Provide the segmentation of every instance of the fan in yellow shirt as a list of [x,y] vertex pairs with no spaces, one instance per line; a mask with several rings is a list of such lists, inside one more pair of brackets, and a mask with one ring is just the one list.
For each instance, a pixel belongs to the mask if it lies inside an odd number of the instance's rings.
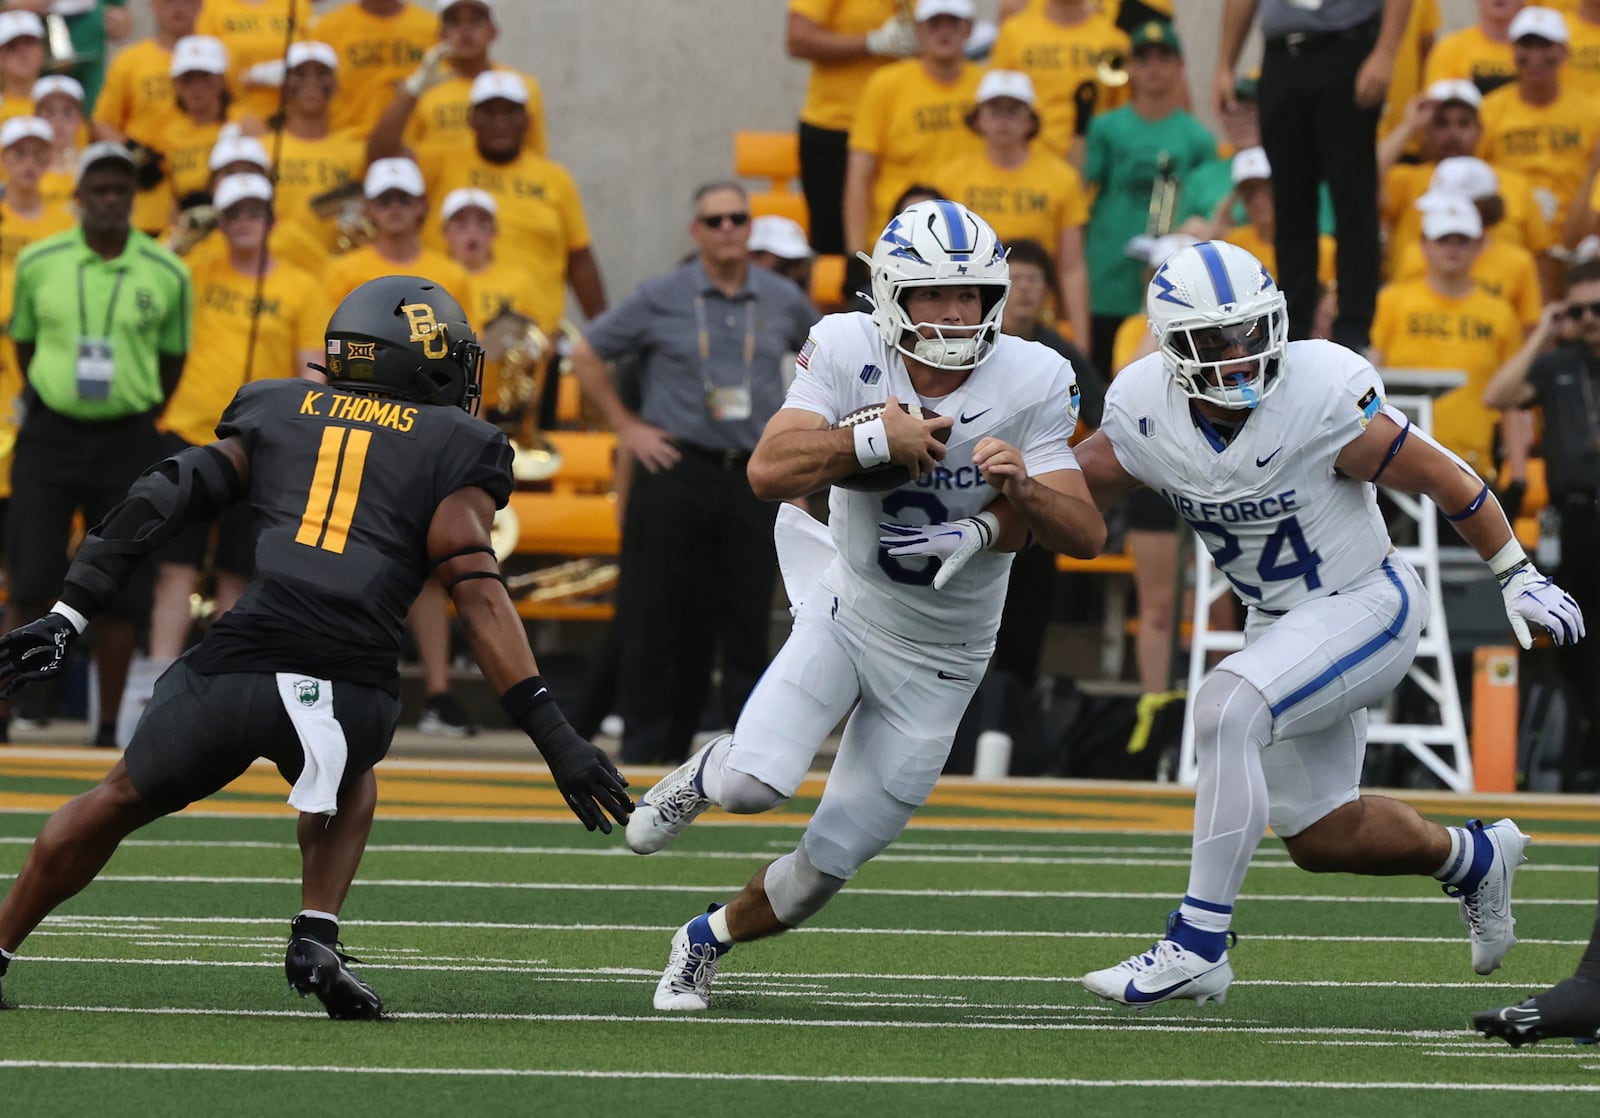
[[1520,348],[1524,330],[1509,302],[1478,289],[1471,277],[1472,264],[1484,244],[1481,219],[1470,197],[1456,195],[1443,198],[1423,212],[1423,251],[1427,264],[1424,278],[1390,284],[1380,290],[1371,334],[1375,365],[1431,369],[1460,369],[1466,373],[1466,383],[1442,395],[1435,404],[1433,436],[1486,480],[1496,476],[1493,449],[1497,414],[1483,404],[1483,390],[1500,366]]
[[[14,291],[13,276],[18,255],[28,244],[71,227],[75,222],[64,207],[46,204],[39,187],[50,161],[52,134],[47,123],[36,117],[13,117],[0,126],[0,164],[8,178],[5,196],[0,202],[0,322],[9,322]],[[11,495],[11,452],[18,425],[16,401],[24,385],[11,339],[7,338],[0,345],[0,501]]]
[[227,57],[225,48],[215,38],[195,35],[179,41],[173,52],[172,75],[178,110],[167,121],[150,146],[162,155],[166,179],[156,192],[164,196],[168,212],[161,229],[171,224],[178,211],[200,203],[210,183],[209,157],[231,115],[226,85]]
[[[365,137],[331,130],[330,107],[338,87],[338,56],[328,44],[305,40],[292,45],[285,61],[284,120],[280,135],[268,138],[277,162],[275,206],[278,230],[292,225],[320,245],[324,254],[333,254],[352,230],[340,228],[343,207],[359,208],[360,185],[367,161]],[[328,198],[329,193],[343,190],[353,195],[342,204]],[[312,204],[320,197],[323,216]]]
[[195,27],[196,33],[217,38],[227,48],[229,64],[229,87],[240,117],[250,117],[264,126],[277,111],[285,50],[290,41],[290,24],[293,20],[293,39],[306,38],[311,21],[310,0],[206,0]]
[[1565,20],[1548,8],[1530,7],[1519,10],[1511,25],[1517,76],[1515,83],[1501,88],[1486,96],[1480,113],[1484,132],[1477,155],[1492,165],[1521,172],[1530,180],[1550,222],[1559,226],[1583,178],[1590,151],[1600,133],[1600,117],[1583,91],[1567,88],[1562,78],[1567,37]]
[[1424,85],[1430,85],[1440,80],[1457,79],[1473,81],[1484,93],[1512,80],[1515,74],[1511,44],[1507,35],[1510,21],[1520,4],[1512,0],[1493,0],[1480,6],[1480,18],[1478,23],[1441,37],[1434,45],[1424,67]]
[[45,57],[44,24],[40,16],[32,11],[13,9],[0,12],[0,122],[16,116],[34,115],[31,91],[35,82],[39,80]]
[[[493,70],[478,74],[471,93],[474,145],[427,144],[415,153],[430,195],[440,198],[461,187],[477,187],[496,197],[500,233],[538,280],[543,306],[535,316],[543,322],[552,312],[558,316],[569,285],[585,315],[593,317],[605,309],[605,293],[590,245],[589,229],[575,182],[564,167],[537,155],[524,146],[527,131],[526,88],[513,72]],[[368,145],[368,156],[374,159],[401,151],[398,118],[386,117],[383,130],[374,133]],[[430,247],[443,248],[444,241],[436,221],[429,224],[426,238]]]
[[529,125],[526,147],[543,156],[548,150],[541,86],[533,76],[491,63],[489,49],[498,35],[493,0],[439,0],[439,42],[444,48],[443,57],[428,61],[395,89],[394,99],[385,111],[400,111],[394,106],[408,100],[405,142],[414,149],[425,143],[471,142],[470,97],[473,80],[485,70],[504,69],[519,75],[527,88]]
[[[262,142],[254,137],[227,135],[220,139],[207,160],[210,169],[209,192],[213,197],[219,191],[223,180],[240,174],[267,177],[270,172],[270,158]],[[268,250],[274,259],[311,275],[321,275],[331,255],[311,231],[301,224],[278,221],[275,216],[267,241]],[[216,256],[227,254],[229,243],[219,227],[211,229],[195,243],[181,231],[174,234],[168,246],[184,255],[191,269],[197,271]]]
[[310,37],[331,44],[339,55],[342,93],[334,104],[332,124],[337,131],[353,131],[363,135],[371,131],[393,96],[393,87],[415,69],[437,37],[438,25],[435,15],[420,6],[398,0],[358,0],[330,12],[314,23]]
[[1377,135],[1380,141],[1399,125],[1406,105],[1424,86],[1424,67],[1432,52],[1442,21],[1438,0],[1413,0],[1410,15],[1397,52]]
[[981,69],[965,60],[964,46],[972,25],[970,0],[941,0],[936,5],[919,4],[919,9],[937,13],[916,23],[919,57],[891,64],[874,73],[866,85],[850,132],[844,201],[845,251],[869,248],[872,240],[889,219],[891,202],[930,169],[980,147],[977,137],[963,123],[973,108]]
[[1027,238],[1047,247],[1056,265],[1063,298],[1063,324],[1070,324],[1070,335],[1083,343],[1089,336],[1088,278],[1083,249],[1083,227],[1088,217],[1088,203],[1080,177],[1071,165],[1039,149],[1036,139],[1042,123],[1034,105],[1034,89],[1027,75],[1018,71],[992,70],[985,74],[977,90],[977,105],[967,122],[984,140],[984,150],[955,159],[934,173],[932,180],[941,193],[981,215],[990,223],[1004,244]]
[[36,116],[51,127],[52,143],[48,168],[39,186],[45,205],[66,207],[75,204],[76,169],[81,148],[85,146],[87,132],[82,105],[84,90],[77,80],[65,75],[47,75],[34,84],[32,95]]
[[1127,86],[1108,86],[1096,79],[1101,63],[1116,58],[1126,59],[1129,51],[1129,35],[1098,13],[1090,0],[1052,0],[1004,22],[988,61],[992,68],[1025,72],[1033,81],[1043,125],[1039,142],[1057,155],[1081,162],[1082,141],[1090,114],[1117,107],[1127,100]]
[[420,169],[408,158],[387,158],[374,161],[367,171],[364,182],[367,213],[374,231],[369,244],[331,260],[324,277],[323,292],[329,306],[336,305],[360,284],[385,275],[416,275],[432,280],[461,302],[468,287],[465,272],[445,255],[423,246],[420,230],[428,212],[427,194]]
[[1593,0],[1580,0],[1572,11],[1565,13],[1569,37],[1567,62],[1565,67],[1567,79],[1593,96],[1600,92],[1600,4]]
[[[194,34],[202,0],[149,0],[156,27],[155,36],[126,45],[113,56],[94,107],[94,139],[121,142],[130,139],[147,145],[160,130],[165,118],[176,109],[170,73],[172,51],[179,39]],[[143,227],[135,214],[135,225]]]

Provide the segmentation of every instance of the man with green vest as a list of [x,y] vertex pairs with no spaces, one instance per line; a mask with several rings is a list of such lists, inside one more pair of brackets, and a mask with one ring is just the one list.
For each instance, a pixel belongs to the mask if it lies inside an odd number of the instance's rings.
[[[8,630],[42,617],[56,597],[65,575],[74,513],[81,511],[86,524],[94,525],[123,498],[131,482],[160,456],[154,421],[179,381],[188,347],[192,304],[189,271],[178,257],[130,225],[136,174],[127,150],[114,143],[96,143],[85,149],[77,170],[78,226],[30,245],[17,260],[11,333],[26,380],[22,401],[24,417],[17,439],[6,546],[11,591],[5,612]],[[97,623],[94,646],[99,675],[99,721],[94,743],[115,746],[115,722],[135,638],[134,618],[149,614],[149,579],[127,591]],[[9,716],[0,716],[0,732],[9,733]]]

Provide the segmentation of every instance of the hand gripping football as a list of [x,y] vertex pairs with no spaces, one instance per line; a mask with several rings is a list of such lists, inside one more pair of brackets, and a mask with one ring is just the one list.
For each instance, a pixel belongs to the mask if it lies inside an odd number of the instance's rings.
[[[889,491],[910,481],[910,474],[906,467],[898,463],[890,462],[857,472],[837,480],[832,484],[851,490],[870,492]],[[857,409],[841,417],[832,425],[832,429],[847,429],[882,417],[887,403],[875,403]],[[917,405],[900,402],[901,409],[917,419],[936,419],[936,413]],[[949,427],[932,432],[941,443],[948,443],[951,431]]]

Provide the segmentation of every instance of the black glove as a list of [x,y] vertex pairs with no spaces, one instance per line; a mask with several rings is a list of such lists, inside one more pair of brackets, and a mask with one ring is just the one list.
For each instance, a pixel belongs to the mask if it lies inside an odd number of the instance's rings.
[[605,816],[606,812],[624,825],[635,806],[626,791],[628,781],[617,772],[604,751],[578,734],[553,701],[535,707],[518,720],[518,724],[530,737],[548,764],[557,785],[571,809],[591,832],[597,828],[607,835],[611,832],[611,823]]
[[18,628],[0,638],[0,699],[8,698],[28,682],[51,678],[59,674],[70,645],[79,635],[73,623],[59,613],[51,612],[40,619]]
[[1100,85],[1095,79],[1082,81],[1075,89],[1073,95],[1076,112],[1074,134],[1080,137],[1085,136],[1095,112],[1099,97]]

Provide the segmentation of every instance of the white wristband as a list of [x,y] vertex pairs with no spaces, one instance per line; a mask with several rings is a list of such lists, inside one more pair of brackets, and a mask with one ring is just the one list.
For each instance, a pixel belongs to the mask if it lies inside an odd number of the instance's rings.
[[999,533],[1000,525],[997,516],[989,511],[985,510],[980,512],[973,517],[985,530],[983,534],[983,549],[989,549],[993,544]]
[[863,469],[868,469],[890,463],[890,457],[886,430],[883,420],[879,418],[854,426],[853,433],[856,457]]
[[1488,561],[1492,573],[1498,578],[1502,578],[1516,566],[1528,562],[1528,557],[1514,536],[1493,556]]
[[78,611],[58,600],[51,608],[50,612],[55,612],[68,620],[74,627],[79,635],[83,634],[89,623],[87,618]]

